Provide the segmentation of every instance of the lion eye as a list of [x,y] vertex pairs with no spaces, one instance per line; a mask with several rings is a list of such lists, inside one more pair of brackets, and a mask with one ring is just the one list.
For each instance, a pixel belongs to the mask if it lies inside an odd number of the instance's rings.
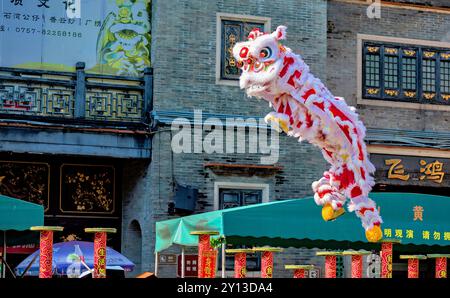
[[272,50],[268,47],[263,48],[260,52],[260,58],[267,58],[271,56],[272,52]]

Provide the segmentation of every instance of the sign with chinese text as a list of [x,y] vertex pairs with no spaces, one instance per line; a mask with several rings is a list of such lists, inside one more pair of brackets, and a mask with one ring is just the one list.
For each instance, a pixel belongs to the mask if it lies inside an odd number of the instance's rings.
[[141,75],[145,67],[150,66],[150,32],[151,0],[12,0],[0,2],[0,66],[33,69],[64,71],[74,71],[76,62],[86,62],[86,72],[116,75],[135,76]]
[[[185,263],[184,267],[185,271],[184,277],[197,277],[198,275],[198,255],[185,255]],[[181,274],[182,260],[181,255],[178,255],[177,262],[178,266],[177,267],[177,276],[181,278]]]
[[382,232],[385,239],[391,238],[401,240],[401,244],[414,244],[418,245],[422,244],[431,245],[450,245],[450,225],[449,221],[450,197],[415,193],[370,193],[371,198],[378,202],[380,213],[383,218]]
[[163,265],[166,264],[176,264],[177,259],[175,254],[159,254],[159,264]]
[[376,174],[376,182],[378,183],[396,185],[411,185],[431,187],[450,187],[450,159],[426,157],[406,156],[371,154],[370,159],[377,169]]

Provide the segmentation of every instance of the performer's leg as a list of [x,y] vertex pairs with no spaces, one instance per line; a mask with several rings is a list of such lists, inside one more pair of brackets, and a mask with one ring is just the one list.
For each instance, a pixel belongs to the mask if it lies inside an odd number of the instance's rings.
[[313,183],[312,186],[314,193],[314,198],[317,205],[323,206],[322,211],[322,216],[325,221],[333,220],[345,213],[344,206],[346,198],[343,194],[339,192],[338,187],[333,181],[333,176],[331,172],[325,172],[323,177],[320,180]]
[[367,189],[367,184],[365,183],[360,179],[356,179],[355,183],[349,184],[345,189],[345,194],[349,197],[351,201],[348,207],[349,211],[355,211],[356,215],[361,219],[362,225],[366,232],[366,237],[369,242],[376,242],[382,239],[382,234],[380,226],[382,222],[380,215],[375,202],[368,197],[369,189]]

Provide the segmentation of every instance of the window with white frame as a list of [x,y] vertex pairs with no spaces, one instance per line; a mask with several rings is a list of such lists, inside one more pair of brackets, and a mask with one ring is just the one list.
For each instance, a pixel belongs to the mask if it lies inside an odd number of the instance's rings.
[[[226,183],[216,183],[215,187],[216,197],[216,206],[220,209],[224,209],[236,207],[252,205],[268,201],[268,185],[264,184]],[[256,271],[260,270],[260,259],[259,254],[247,254],[247,271]],[[226,271],[232,271],[234,267],[234,260],[233,256],[227,256],[225,262]],[[247,248],[244,246],[235,247],[235,246],[232,248]],[[221,268],[221,260],[219,260],[219,271]]]
[[445,105],[450,105],[450,48],[444,48],[429,46],[365,40],[362,44],[362,94],[365,99],[376,100],[399,101],[422,104]]

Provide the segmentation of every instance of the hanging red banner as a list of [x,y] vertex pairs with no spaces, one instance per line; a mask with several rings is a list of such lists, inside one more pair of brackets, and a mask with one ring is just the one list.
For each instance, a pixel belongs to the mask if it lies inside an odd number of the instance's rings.
[[439,257],[441,258],[436,258],[435,263],[435,277],[438,278],[446,278],[447,276],[447,258],[445,257]]
[[199,277],[202,278],[215,278],[216,276],[216,267],[218,250],[209,250],[207,251],[203,251],[201,257],[201,261],[199,269]]

